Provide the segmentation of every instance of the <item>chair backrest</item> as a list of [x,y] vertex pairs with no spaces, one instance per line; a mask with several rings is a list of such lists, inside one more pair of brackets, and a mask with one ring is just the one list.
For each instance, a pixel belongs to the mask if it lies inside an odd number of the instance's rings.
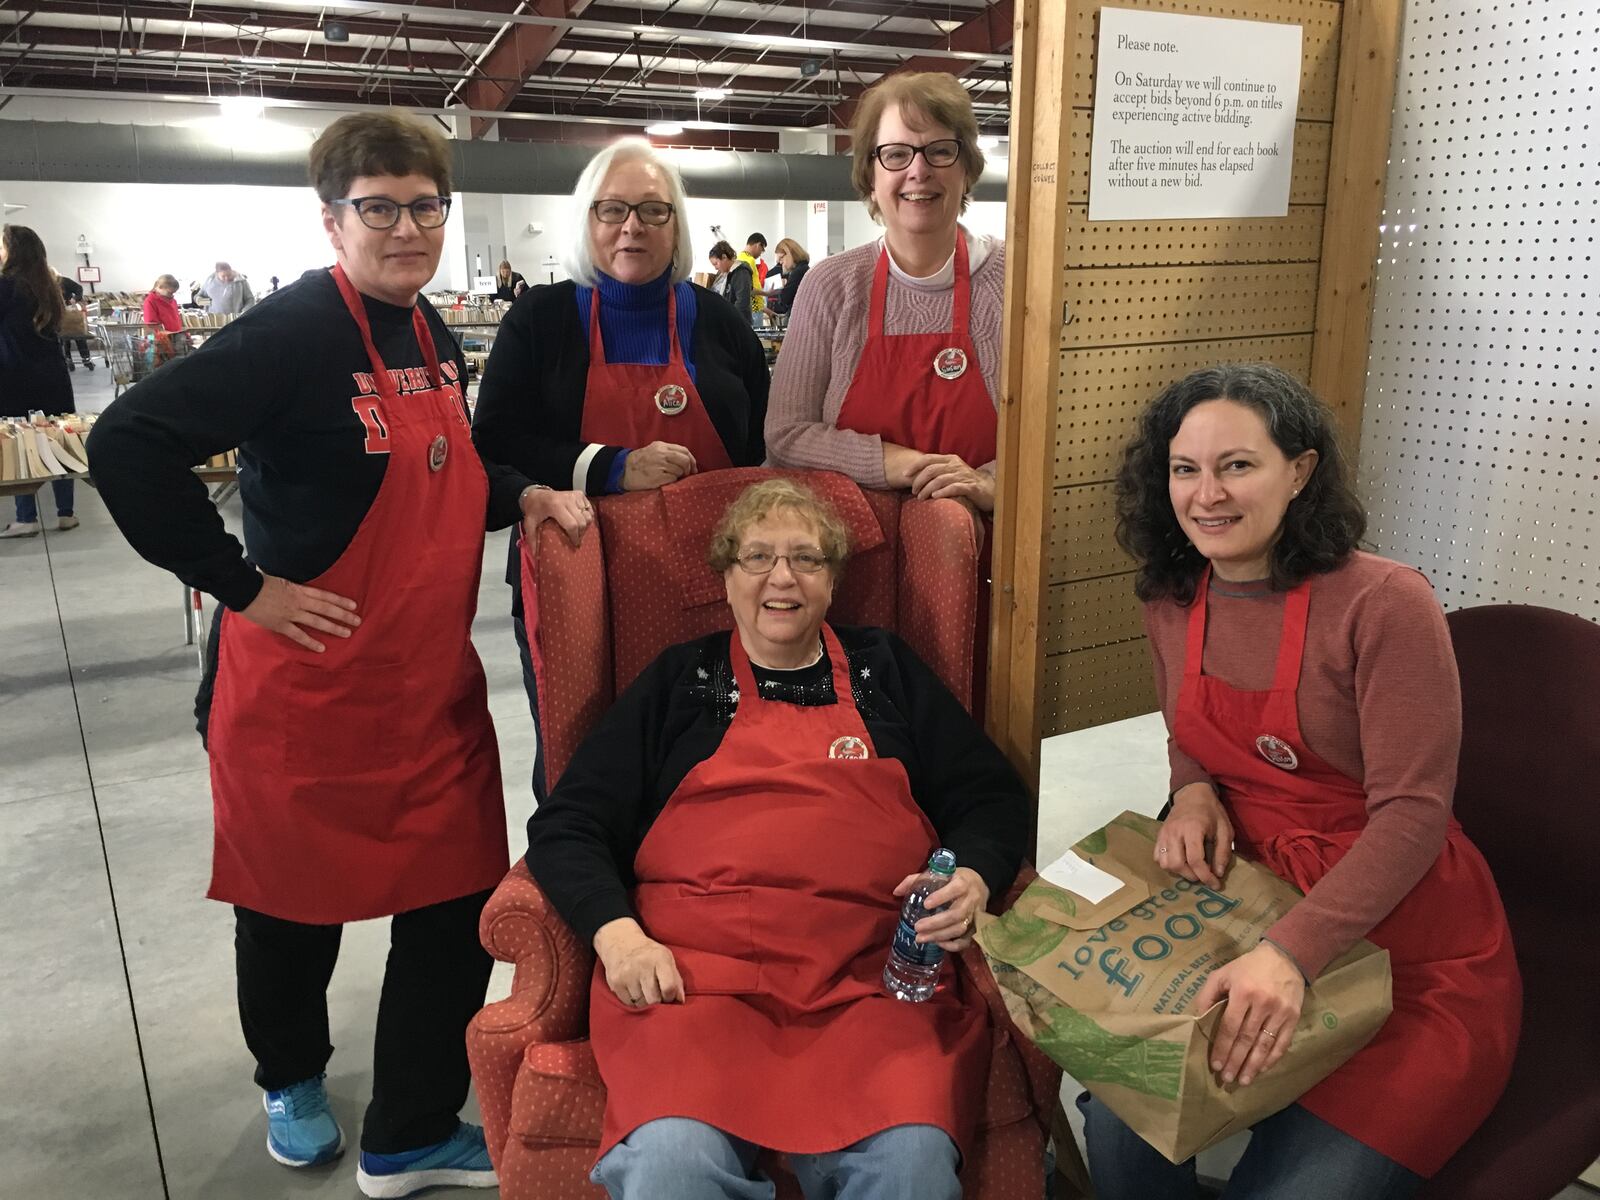
[[733,626],[722,580],[705,562],[712,532],[730,503],[755,481],[782,476],[802,482],[833,506],[850,529],[854,549],[828,612],[831,624],[880,626],[898,632],[966,705],[971,703],[978,553],[977,531],[965,508],[952,501],[914,501],[898,493],[867,491],[838,473],[744,468],[695,475],[661,490],[601,498],[596,504],[596,524],[579,548],[572,548],[551,522],[543,525],[533,567],[524,566],[524,603],[533,647],[546,778],[552,788],[574,751],[615,697],[666,647]]
[[[1593,909],[1591,876],[1600,846],[1596,786],[1600,765],[1600,626],[1567,613],[1526,605],[1496,605],[1453,611],[1447,618],[1462,680],[1463,734],[1455,802],[1455,815],[1489,862],[1512,913],[1529,907],[1575,914]],[[1526,930],[1515,929],[1520,944]]]

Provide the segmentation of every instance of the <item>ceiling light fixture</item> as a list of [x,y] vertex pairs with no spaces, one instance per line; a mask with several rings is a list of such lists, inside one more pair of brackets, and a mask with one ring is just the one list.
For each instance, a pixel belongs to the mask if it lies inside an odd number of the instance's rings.
[[248,96],[220,97],[217,102],[223,119],[232,122],[240,122],[256,120],[264,117],[265,106],[260,99]]
[[659,122],[644,128],[647,135],[659,137],[674,137],[684,133],[684,125],[670,122]]
[[729,93],[726,89],[715,87],[699,88],[695,93],[695,98],[700,101],[707,101],[712,102],[724,100],[728,97]]

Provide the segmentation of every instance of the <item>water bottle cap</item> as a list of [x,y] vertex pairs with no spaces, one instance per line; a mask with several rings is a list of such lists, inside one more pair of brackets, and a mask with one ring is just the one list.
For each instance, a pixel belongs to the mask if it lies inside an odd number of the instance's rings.
[[953,852],[944,848],[939,848],[931,855],[928,864],[928,870],[941,875],[952,875],[956,865],[956,858]]

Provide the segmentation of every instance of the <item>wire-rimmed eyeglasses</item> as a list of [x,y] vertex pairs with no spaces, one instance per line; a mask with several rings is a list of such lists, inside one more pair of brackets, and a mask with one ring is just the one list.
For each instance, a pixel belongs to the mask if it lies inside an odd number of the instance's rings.
[[762,549],[743,550],[734,560],[745,572],[755,575],[765,575],[773,570],[780,559],[787,561],[791,571],[800,574],[814,574],[824,569],[830,563],[828,558],[820,549],[802,549],[785,555]]

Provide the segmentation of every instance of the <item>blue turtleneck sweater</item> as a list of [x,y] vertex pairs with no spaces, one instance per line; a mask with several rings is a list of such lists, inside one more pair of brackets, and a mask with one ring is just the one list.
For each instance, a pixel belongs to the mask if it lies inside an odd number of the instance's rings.
[[[589,328],[591,300],[596,290],[601,296],[600,329],[608,363],[666,364],[669,353],[666,319],[670,266],[660,277],[643,284],[626,284],[597,271],[599,283],[596,289],[579,286],[575,291],[581,326],[586,332]],[[678,339],[688,373],[694,381],[693,333],[697,304],[692,286],[686,282],[676,285]]]

